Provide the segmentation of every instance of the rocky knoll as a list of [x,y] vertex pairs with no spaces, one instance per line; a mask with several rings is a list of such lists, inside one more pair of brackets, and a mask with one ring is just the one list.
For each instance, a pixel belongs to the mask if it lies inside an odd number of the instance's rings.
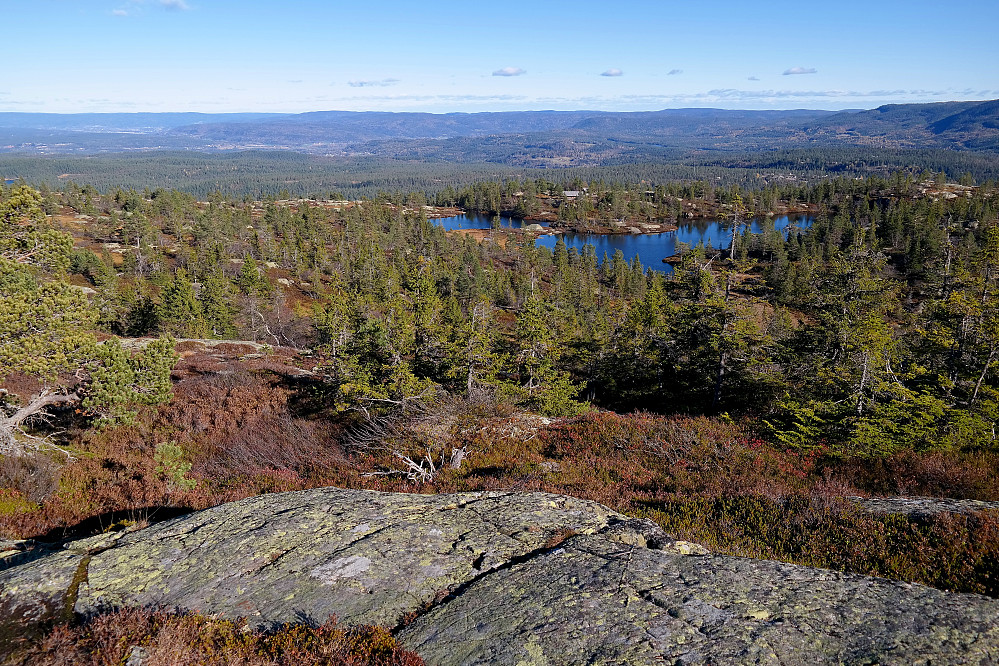
[[132,532],[98,536],[69,543],[63,549],[8,554],[0,570],[0,616],[17,623],[122,605],[151,605],[244,617],[253,625],[324,620],[335,614],[343,622],[395,626],[402,644],[423,654],[428,664],[622,664],[988,663],[999,661],[999,601],[974,595],[951,594],[921,586],[778,563],[708,554],[698,546],[672,540],[652,523],[630,519],[593,502],[540,493],[480,493],[430,496],[322,489],[250,498]]

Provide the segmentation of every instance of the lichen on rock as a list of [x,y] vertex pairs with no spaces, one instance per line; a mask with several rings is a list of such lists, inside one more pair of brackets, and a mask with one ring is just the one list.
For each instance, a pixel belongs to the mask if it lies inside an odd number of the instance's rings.
[[653,522],[625,517],[595,502],[542,493],[476,493],[428,496],[327,488],[249,498],[127,533],[94,537],[69,543],[62,549],[12,559],[0,573],[0,610],[17,621],[33,621],[71,611],[86,614],[117,606],[152,606],[245,618],[252,626],[267,627],[286,622],[322,622],[335,615],[343,623],[395,626],[402,644],[421,653],[429,664],[713,663],[985,663],[999,659],[999,601],[973,595],[950,594],[921,586],[792,565],[710,554],[699,545],[674,540]]

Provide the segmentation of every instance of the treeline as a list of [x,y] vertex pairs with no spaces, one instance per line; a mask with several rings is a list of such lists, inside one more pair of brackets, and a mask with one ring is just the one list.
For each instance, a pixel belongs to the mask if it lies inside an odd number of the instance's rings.
[[181,190],[203,200],[215,192],[231,198],[248,197],[258,199],[284,192],[289,196],[306,196],[320,198],[372,198],[383,192],[434,192],[448,186],[460,186],[480,180],[507,176],[518,171],[512,167],[483,164],[432,164],[383,159],[337,158],[273,151],[227,153],[173,152],[103,154],[83,157],[67,156],[17,156],[0,154],[0,178],[18,179],[59,190],[71,182],[85,183],[102,192],[116,189],[137,190],[164,188]]
[[878,176],[886,178],[902,170],[912,173],[927,171],[945,173],[948,178],[955,181],[967,175],[976,181],[999,180],[999,164],[994,153],[932,149],[879,148],[875,150],[865,147],[829,147],[818,149],[790,149],[763,151],[742,154],[706,155],[698,162],[705,167],[738,168],[752,170],[779,170],[790,174],[821,173],[827,176]]
[[204,199],[216,191],[230,198],[263,198],[283,191],[294,197],[369,199],[385,193],[418,192],[430,199],[448,188],[459,189],[480,181],[513,178],[533,180],[540,178],[557,182],[590,181],[657,184],[697,181],[752,190],[783,182],[813,183],[829,177],[888,177],[899,170],[915,175],[925,171],[945,174],[950,181],[966,176],[977,182],[999,179],[999,164],[994,154],[937,150],[878,149],[876,158],[864,148],[820,148],[754,152],[706,151],[690,152],[664,149],[664,153],[613,156],[613,150],[599,159],[581,159],[600,166],[540,168],[573,146],[541,145],[520,149],[517,160],[482,151],[449,161],[401,144],[395,158],[304,155],[299,153],[256,151],[231,153],[183,151],[100,154],[84,156],[36,156],[0,154],[0,177],[62,188],[70,181],[88,184],[103,192],[115,189],[178,189]]
[[[999,405],[999,231],[995,185],[962,189],[940,183],[936,191],[905,172],[887,178],[835,179],[808,186],[791,183],[756,190],[677,183],[646,191],[586,182],[587,189],[652,206],[709,196],[743,212],[795,200],[812,202],[821,210],[810,230],[781,234],[771,226],[758,236],[741,227],[731,251],[717,257],[693,247],[668,278],[620,255],[600,260],[591,249],[537,248],[530,237],[511,234],[494,243],[449,233],[386,199],[333,210],[312,202],[282,205],[214,197],[206,206],[183,192],[159,189],[149,193],[74,187],[43,193],[42,205],[51,211],[64,205],[93,218],[82,227],[86,247],[75,250],[71,270],[94,289],[101,327],[118,335],[241,338],[315,349],[330,405],[370,415],[425,406],[442,394],[487,396],[553,415],[578,413],[589,403],[610,409],[740,416],[767,438],[785,445],[879,456],[901,450],[994,448]],[[461,203],[463,196],[562,187],[546,180],[479,184],[453,196]]]

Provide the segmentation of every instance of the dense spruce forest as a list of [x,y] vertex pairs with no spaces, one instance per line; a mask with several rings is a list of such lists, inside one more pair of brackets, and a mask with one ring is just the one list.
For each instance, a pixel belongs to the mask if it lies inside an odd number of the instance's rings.
[[[917,178],[923,171],[944,172],[949,180],[999,180],[997,153],[924,148],[883,148],[873,155],[869,149],[858,147],[818,147],[759,150],[702,148],[693,151],[661,146],[636,156],[610,160],[580,159],[575,167],[559,164],[557,169],[509,159],[498,151],[495,139],[490,150],[430,157],[417,151],[407,158],[399,156],[407,147],[400,144],[391,157],[373,155],[345,157],[272,150],[209,152],[159,150],[88,155],[0,153],[0,177],[13,182],[20,180],[61,190],[70,182],[86,183],[102,192],[118,189],[179,189],[206,200],[214,192],[230,198],[298,197],[359,199],[400,192],[420,192],[432,197],[449,188],[458,190],[482,181],[541,180],[631,183],[703,182],[718,186],[757,190],[774,184],[813,183],[832,177],[888,178],[902,170]],[[556,158],[569,148],[558,144],[543,144],[531,149]],[[509,147],[514,154],[525,149],[514,142]]]
[[[999,520],[984,513],[913,517],[864,513],[847,496],[910,494],[999,501],[999,189],[993,180],[899,171],[888,174],[747,185],[688,179],[626,184],[593,178],[493,180],[354,200],[196,196],[179,190],[12,183],[0,190],[0,399],[0,537],[50,540],[87,531],[118,529],[257,493],[329,485],[427,492],[511,488],[559,492],[597,500],[629,514],[653,518],[672,534],[725,552],[877,574],[951,589],[999,595]],[[485,237],[445,231],[427,217],[439,206],[530,216],[541,205],[557,205],[559,220],[676,219],[692,206],[730,220],[738,231],[730,249],[686,248],[669,274],[649,270],[634,258],[566,247],[538,248],[530,231],[494,230]],[[776,231],[769,213],[806,204],[816,217],[809,230]],[[553,204],[544,197],[585,186],[585,197]],[[764,233],[752,235],[741,221],[762,219]]]
[[189,114],[179,113],[69,114],[0,113],[0,178],[61,189],[72,180],[101,190],[180,189],[205,200],[214,191],[230,198],[264,198],[286,191],[283,197],[370,199],[382,193],[419,192],[433,196],[449,188],[459,189],[482,181],[571,180],[656,184],[699,180],[718,186],[756,190],[790,181],[813,184],[828,177],[888,178],[897,171],[942,173],[955,182],[967,173],[980,182],[999,179],[995,128],[999,122],[999,100],[893,105],[862,111],[781,110],[757,111],[693,108],[646,112],[546,111],[465,113],[314,112],[297,114]]

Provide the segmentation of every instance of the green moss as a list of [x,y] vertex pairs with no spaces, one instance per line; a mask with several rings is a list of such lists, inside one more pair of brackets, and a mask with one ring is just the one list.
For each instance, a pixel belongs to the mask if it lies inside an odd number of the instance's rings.
[[0,516],[13,516],[32,512],[38,509],[39,505],[26,499],[20,494],[0,489]]

